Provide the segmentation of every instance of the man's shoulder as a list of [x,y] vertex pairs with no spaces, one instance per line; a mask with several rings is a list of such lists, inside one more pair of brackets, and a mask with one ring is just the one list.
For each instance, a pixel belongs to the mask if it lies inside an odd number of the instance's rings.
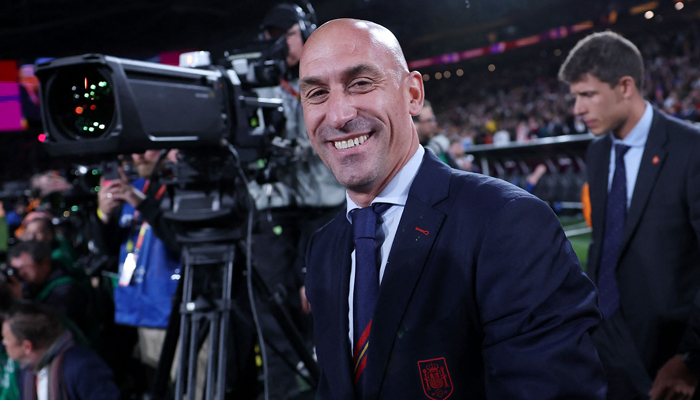
[[73,373],[89,375],[93,373],[102,372],[102,368],[109,369],[106,364],[95,352],[80,345],[76,344],[67,349],[64,355],[64,361],[63,368],[66,374],[69,375]]
[[[684,120],[679,119],[659,110],[655,110],[654,117],[659,119],[659,122],[664,125],[667,132],[671,140],[679,140],[689,144],[696,144],[700,143],[700,127],[697,125]],[[652,124],[652,129],[655,127]]]
[[314,236],[317,241],[320,237],[321,238],[328,240],[336,237],[342,233],[349,223],[346,216],[346,210],[344,207],[341,212],[332,219],[322,227],[315,232]]
[[457,212],[468,212],[484,218],[489,218],[499,211],[508,203],[525,199],[533,200],[537,203],[545,204],[538,198],[523,189],[504,180],[475,173],[453,170],[450,181],[450,194],[446,202],[436,205],[437,209],[449,207],[452,213]]

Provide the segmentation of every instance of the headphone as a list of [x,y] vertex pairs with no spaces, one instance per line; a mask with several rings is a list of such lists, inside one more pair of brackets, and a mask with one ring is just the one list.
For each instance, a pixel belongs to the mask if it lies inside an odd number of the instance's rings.
[[[273,8],[286,10],[294,14],[296,18],[296,22],[299,26],[302,38],[304,43],[315,30],[317,27],[317,22],[315,12],[308,0],[301,3],[306,7],[306,12],[301,6],[290,3],[282,3],[277,5]],[[263,26],[261,26],[261,32],[267,29]]]

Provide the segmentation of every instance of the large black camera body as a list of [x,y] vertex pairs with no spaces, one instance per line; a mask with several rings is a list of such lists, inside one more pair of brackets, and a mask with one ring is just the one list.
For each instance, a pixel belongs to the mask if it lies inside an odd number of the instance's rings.
[[47,136],[45,146],[50,156],[76,156],[138,153],[150,149],[179,148],[219,148],[228,142],[238,150],[242,162],[253,161],[264,156],[274,137],[283,135],[284,121],[281,99],[259,99],[250,88],[274,83],[274,72],[268,80],[256,81],[253,73],[255,65],[263,65],[269,70],[277,71],[284,65],[274,60],[245,63],[250,67],[241,78],[234,69],[223,66],[209,66],[205,68],[178,67],[96,54],[60,58],[37,64],[35,72],[40,81],[42,117]]
[[[181,63],[192,67],[178,67],[96,54],[89,54],[56,59],[37,64],[34,72],[39,79],[42,117],[46,133],[45,148],[52,157],[69,157],[106,166],[105,160],[115,159],[118,154],[142,153],[147,150],[177,148],[181,153],[181,161],[172,167],[174,178],[164,179],[164,183],[169,184],[172,202],[162,205],[168,210],[165,217],[173,220],[183,241],[190,241],[196,230],[211,225],[239,225],[250,207],[236,179],[241,173],[258,180],[275,179],[275,169],[280,169],[294,157],[294,143],[285,139],[285,120],[282,98],[259,98],[254,88],[278,85],[286,70],[286,43],[283,37],[276,40],[256,43],[212,65],[206,52],[187,53],[181,56]],[[207,240],[197,235],[196,241]]]

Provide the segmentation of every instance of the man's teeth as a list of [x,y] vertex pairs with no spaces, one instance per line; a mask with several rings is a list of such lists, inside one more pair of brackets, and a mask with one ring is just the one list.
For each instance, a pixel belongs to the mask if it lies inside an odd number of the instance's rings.
[[363,143],[368,139],[369,135],[362,135],[362,136],[352,139],[345,141],[338,141],[334,142],[334,145],[336,149],[346,149],[354,147],[359,145]]

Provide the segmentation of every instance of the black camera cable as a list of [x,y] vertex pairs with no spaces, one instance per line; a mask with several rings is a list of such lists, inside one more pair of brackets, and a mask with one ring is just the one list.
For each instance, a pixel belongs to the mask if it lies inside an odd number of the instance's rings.
[[246,193],[246,197],[248,204],[248,220],[246,244],[246,260],[247,284],[249,300],[258,337],[263,367],[264,395],[264,400],[269,400],[269,379],[266,346],[261,328],[254,296],[252,279],[253,275],[252,266],[252,230],[254,218],[255,203],[248,189],[248,181],[242,168],[238,153],[233,145],[224,140],[224,144],[232,154],[236,170],[245,186]]

